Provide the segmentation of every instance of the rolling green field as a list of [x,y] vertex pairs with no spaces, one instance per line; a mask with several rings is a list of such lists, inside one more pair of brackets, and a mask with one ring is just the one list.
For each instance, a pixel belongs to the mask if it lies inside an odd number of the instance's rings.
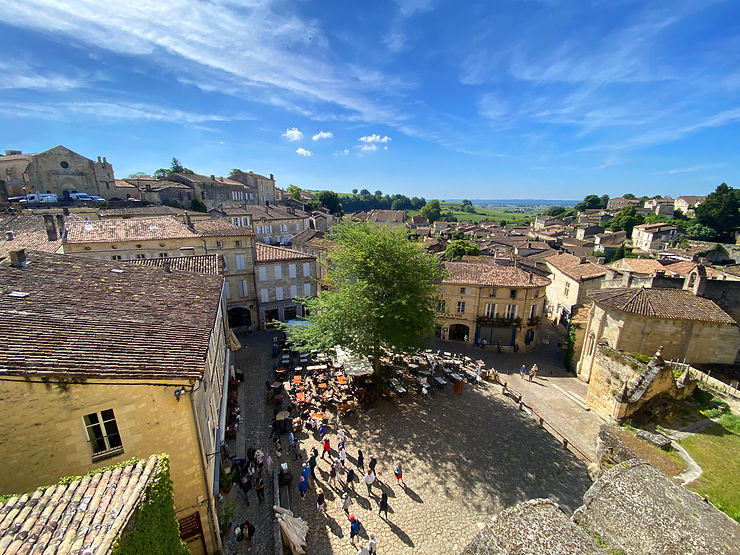
[[[504,220],[509,224],[518,224],[527,225],[534,220],[536,216],[544,211],[549,206],[533,206],[529,207],[511,205],[505,206],[498,206],[494,208],[485,208],[478,206],[474,206],[476,213],[471,213],[463,211],[460,203],[444,202],[440,202],[443,214],[451,209],[458,221],[468,221],[477,222],[488,219],[498,222]],[[409,217],[420,214],[420,210],[408,210]]]

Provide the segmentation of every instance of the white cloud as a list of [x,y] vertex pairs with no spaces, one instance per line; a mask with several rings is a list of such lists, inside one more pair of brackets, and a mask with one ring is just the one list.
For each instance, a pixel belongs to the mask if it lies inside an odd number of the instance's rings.
[[410,17],[416,14],[421,14],[432,10],[434,6],[434,0],[395,0],[396,3],[402,16],[406,17]]
[[318,133],[313,135],[312,139],[313,141],[317,141],[323,139],[328,139],[333,138],[333,132],[322,131]]
[[360,137],[358,140],[363,143],[367,144],[378,143],[387,143],[393,140],[387,136],[382,136],[378,134],[371,134],[371,135]]
[[291,142],[300,141],[303,137],[303,133],[295,127],[286,130],[282,135],[282,136],[286,138]]
[[360,151],[363,152],[367,152],[376,151],[377,149],[377,145],[373,143],[369,143],[371,144],[364,144],[360,146]]
[[313,156],[313,153],[309,150],[300,147],[296,149],[296,153],[301,156],[305,157],[309,157]]

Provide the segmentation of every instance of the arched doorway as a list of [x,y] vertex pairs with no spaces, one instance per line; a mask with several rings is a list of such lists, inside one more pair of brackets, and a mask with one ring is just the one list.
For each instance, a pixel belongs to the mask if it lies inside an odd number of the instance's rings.
[[452,340],[464,341],[465,337],[470,335],[470,329],[467,325],[459,324],[455,324],[450,326],[449,331],[449,339]]
[[251,313],[248,309],[241,307],[236,307],[228,310],[228,314],[229,326],[234,330],[239,331],[238,328],[246,328],[247,326],[251,326]]

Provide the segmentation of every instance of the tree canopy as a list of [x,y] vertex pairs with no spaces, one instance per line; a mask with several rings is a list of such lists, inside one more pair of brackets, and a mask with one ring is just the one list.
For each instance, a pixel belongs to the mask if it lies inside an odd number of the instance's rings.
[[[583,201],[575,205],[574,209],[577,211],[582,212],[589,209],[597,209],[604,208],[607,206],[602,202],[602,198],[594,194],[586,196]],[[608,202],[608,197],[606,198],[607,202]]]
[[287,326],[289,341],[306,349],[329,349],[338,345],[360,355],[373,355],[375,372],[380,370],[379,360],[382,350],[402,352],[420,347],[423,339],[432,333],[435,325],[438,296],[437,284],[442,277],[443,271],[437,260],[418,244],[408,241],[404,230],[375,226],[362,222],[341,222],[333,228],[329,236],[336,246],[329,251],[329,263],[326,281],[329,289],[316,298],[307,299],[304,304],[308,310],[308,326]]
[[421,210],[420,214],[430,222],[430,224],[436,222],[434,221],[439,221],[441,213],[441,207],[439,201],[435,199],[428,202],[426,204]]
[[354,212],[366,210],[381,209],[409,210],[422,208],[426,202],[423,198],[414,197],[410,198],[404,195],[398,194],[391,195],[387,194],[383,195],[381,191],[377,191],[372,195],[368,190],[364,189],[358,193],[357,189],[353,189],[351,194],[343,194],[340,198],[344,212]]
[[338,194],[335,192],[327,190],[322,190],[317,194],[316,198],[321,204],[323,206],[333,214],[338,215],[342,214],[342,205],[339,198]]
[[287,191],[289,195],[292,199],[300,201],[301,199],[301,190],[298,186],[291,184],[287,187]]
[[613,219],[609,221],[608,225],[612,231],[617,231],[624,230],[629,238],[631,237],[632,231],[635,225],[643,224],[645,218],[637,212],[634,206],[628,206],[623,208],[617,213]]
[[153,173],[153,177],[157,179],[164,179],[172,174],[176,173],[192,175],[195,173],[194,171],[181,165],[179,158],[173,157],[169,168],[159,168]]
[[238,168],[233,168],[229,173],[229,177],[232,177],[239,173],[242,173],[242,170]]
[[695,215],[698,223],[715,231],[718,238],[724,240],[732,240],[734,231],[740,228],[740,190],[729,186],[724,182],[699,205],[695,209]]
[[472,242],[464,240],[454,240],[446,247],[445,254],[445,258],[448,260],[458,260],[467,255],[471,255],[476,256],[480,254],[480,249],[478,245]]

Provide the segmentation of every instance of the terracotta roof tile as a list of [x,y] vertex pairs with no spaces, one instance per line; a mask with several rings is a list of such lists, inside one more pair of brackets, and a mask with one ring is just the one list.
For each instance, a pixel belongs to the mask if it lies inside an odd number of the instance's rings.
[[259,242],[255,242],[257,263],[262,263],[292,260],[315,260],[315,256],[300,252],[292,249],[264,244]]
[[588,261],[582,263],[580,257],[565,253],[548,256],[545,261],[552,266],[566,275],[579,281],[597,278],[606,275],[606,270],[604,266],[595,264]]
[[444,264],[448,275],[443,279],[443,283],[450,284],[465,284],[487,286],[518,287],[532,288],[545,286],[549,284],[551,280],[515,267],[497,264],[462,262],[448,262]]
[[254,232],[250,228],[237,226],[223,219],[213,219],[209,220],[193,220],[192,224],[198,236],[207,237],[214,237],[223,236],[227,237],[246,236],[254,236]]
[[128,206],[119,208],[100,210],[98,215],[102,218],[119,217],[138,217],[174,215],[182,215],[186,210],[165,205],[148,205],[146,206]]
[[173,239],[194,237],[196,234],[183,223],[174,217],[170,216],[123,219],[111,219],[91,221],[81,221],[67,222],[65,243],[114,242],[155,239]]
[[587,295],[598,304],[626,312],[659,318],[685,320],[694,320],[730,324],[736,321],[711,300],[696,296],[691,291],[680,289],[639,288],[615,288],[590,291]]
[[140,505],[160,467],[160,460],[154,456],[145,460],[79,478],[68,483],[61,483],[29,493],[10,497],[0,507],[0,553],[54,553],[60,555],[83,553],[110,553],[115,541],[121,534]]
[[[57,254],[27,252],[28,264],[23,268],[12,267],[8,258],[0,263],[0,374],[42,375],[55,374],[101,376],[116,378],[197,378],[201,376],[223,284],[223,277],[185,272],[168,273],[160,269]],[[28,292],[28,296],[10,296],[12,292]]]
[[665,267],[662,263],[655,259],[647,258],[624,258],[609,265],[609,266],[618,270],[623,270],[646,274],[652,274],[657,271],[664,270]]
[[204,255],[165,257],[142,259],[123,261],[124,263],[163,268],[169,263],[171,271],[182,271],[213,275],[221,275],[223,272],[223,258],[219,255],[214,254],[212,255]]
[[[697,263],[689,261],[683,261],[664,266],[664,269],[667,275],[674,275],[682,277],[686,276],[698,266]],[[710,279],[720,279],[723,277],[723,273],[711,267],[705,267],[707,275]]]

